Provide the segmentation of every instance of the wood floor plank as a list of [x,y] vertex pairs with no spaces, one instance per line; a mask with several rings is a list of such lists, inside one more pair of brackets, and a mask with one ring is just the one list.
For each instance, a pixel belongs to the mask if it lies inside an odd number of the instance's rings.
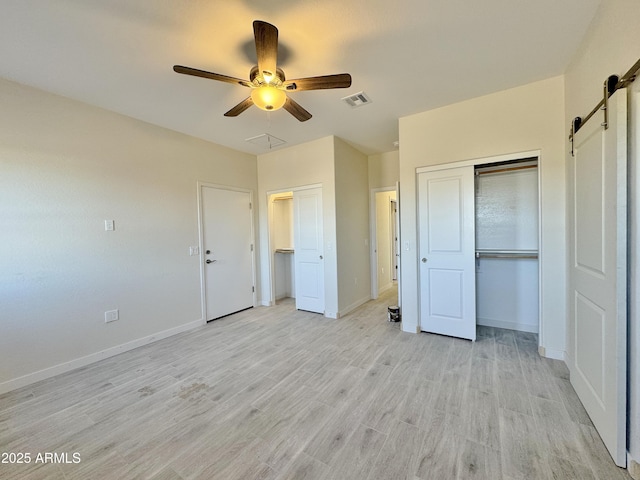
[[387,436],[373,429],[360,424],[354,433],[345,445],[341,452],[331,463],[330,473],[325,480],[341,480],[345,479],[356,480],[366,480],[374,466],[374,463],[386,440]]
[[424,438],[424,433],[416,427],[397,420],[392,427],[370,472],[368,480],[407,479],[413,480],[418,470],[418,454]]
[[550,478],[545,462],[548,455],[545,451],[545,447],[533,417],[504,409],[499,409],[501,445],[503,454],[502,461],[503,473],[509,478],[527,480],[533,478],[543,480]]
[[443,411],[435,410],[430,417],[428,425],[423,436],[423,442],[418,451],[419,453],[415,475],[422,480],[453,479],[458,477],[460,467],[458,459],[464,436],[464,432],[459,417]]

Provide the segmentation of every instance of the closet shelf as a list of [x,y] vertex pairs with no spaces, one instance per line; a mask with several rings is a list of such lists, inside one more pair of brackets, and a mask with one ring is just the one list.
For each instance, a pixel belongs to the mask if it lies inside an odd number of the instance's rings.
[[503,250],[483,249],[481,250],[476,250],[475,254],[476,258],[515,258],[534,259],[538,258],[538,250]]

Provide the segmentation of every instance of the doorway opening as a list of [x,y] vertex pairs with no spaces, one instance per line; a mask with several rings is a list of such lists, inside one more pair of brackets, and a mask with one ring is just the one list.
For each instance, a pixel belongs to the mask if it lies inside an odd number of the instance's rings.
[[396,295],[399,303],[400,299],[398,281],[399,279],[399,210],[397,186],[372,189],[370,198],[371,252],[371,298],[375,299],[392,289]]
[[502,328],[538,334],[537,343],[539,347],[543,325],[540,319],[540,264],[538,257],[540,242],[539,167],[539,152],[522,153],[421,168],[417,170],[418,178],[420,317],[420,329],[424,331],[475,340],[477,325]]
[[268,193],[269,266],[271,283],[270,290],[270,305],[282,302],[295,302],[296,309],[325,314],[324,273],[322,187],[317,186],[301,187]]

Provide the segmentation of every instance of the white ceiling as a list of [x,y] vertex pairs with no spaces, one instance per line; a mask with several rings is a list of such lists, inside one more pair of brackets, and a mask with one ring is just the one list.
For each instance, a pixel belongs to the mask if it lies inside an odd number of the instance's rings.
[[[366,154],[390,151],[398,137],[397,118],[564,73],[601,0],[345,0],[2,0],[0,19],[0,76],[256,155],[266,150],[244,140],[267,132],[294,145],[332,134],[339,136]],[[295,92],[290,95],[314,115],[312,119],[301,124],[284,110],[268,113],[252,107],[237,118],[224,118],[223,113],[248,96],[248,88],[174,73],[171,66],[179,64],[246,79],[255,60],[252,23],[257,18],[278,26],[281,51],[278,64],[290,78],[349,72],[354,79],[350,89]],[[354,109],[340,101],[341,97],[364,90],[374,103]]]

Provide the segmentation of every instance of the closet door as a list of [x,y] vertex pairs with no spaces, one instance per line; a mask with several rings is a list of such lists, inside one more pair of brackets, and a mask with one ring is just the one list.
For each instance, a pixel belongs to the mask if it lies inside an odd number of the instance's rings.
[[473,166],[469,166],[426,172],[418,174],[419,206],[419,241],[420,317],[421,330],[429,332],[475,340],[476,334],[475,267],[475,247],[474,170]]
[[295,191],[293,195],[294,215],[295,285],[296,309],[319,313],[324,313],[325,305],[324,280],[323,239],[322,187]]

